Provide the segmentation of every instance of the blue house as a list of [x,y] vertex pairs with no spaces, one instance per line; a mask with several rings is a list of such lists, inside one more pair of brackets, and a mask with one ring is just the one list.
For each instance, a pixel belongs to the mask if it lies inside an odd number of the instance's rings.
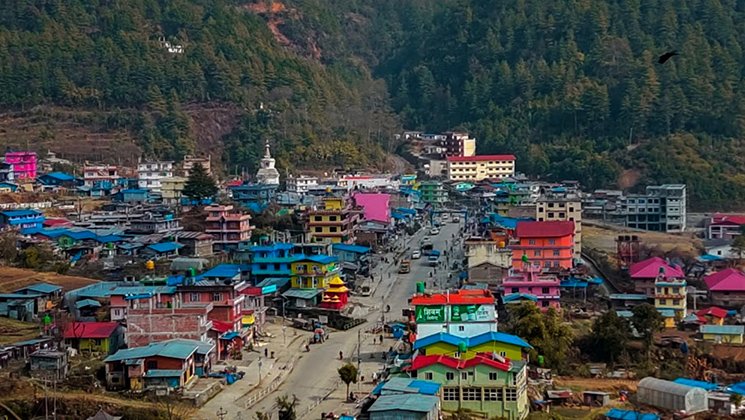
[[12,182],[8,181],[0,181],[0,192],[16,192],[18,189],[18,185]]
[[341,264],[342,269],[348,274],[356,275],[357,274],[365,275],[369,274],[369,257],[371,250],[369,247],[339,243],[332,244],[332,255],[338,258]]
[[278,185],[253,184],[245,183],[241,185],[230,187],[233,201],[247,208],[260,211],[264,209],[270,202],[274,200]]
[[195,280],[199,281],[203,280],[216,281],[223,283],[227,281],[234,282],[232,283],[238,282],[246,278],[249,272],[249,266],[245,264],[220,264],[197,276]]
[[145,189],[124,189],[115,194],[112,200],[116,202],[139,204],[145,203],[150,201],[150,192]]
[[25,234],[42,228],[45,217],[42,213],[37,210],[29,209],[23,210],[8,210],[0,212],[0,227],[5,227],[18,228],[22,234]]
[[178,252],[184,245],[174,242],[163,242],[146,246],[140,253],[145,256],[155,259],[169,258],[179,256]]
[[257,284],[268,278],[288,278],[292,275],[290,264],[296,259],[293,252],[294,245],[287,243],[275,243],[271,244],[250,246],[246,244],[239,244],[239,252],[243,251],[247,261],[250,265],[252,283]]
[[71,188],[76,187],[78,184],[77,179],[73,175],[62,172],[52,172],[47,174],[42,175],[37,178],[37,182],[41,185],[43,190],[52,190],[56,189],[60,187]]

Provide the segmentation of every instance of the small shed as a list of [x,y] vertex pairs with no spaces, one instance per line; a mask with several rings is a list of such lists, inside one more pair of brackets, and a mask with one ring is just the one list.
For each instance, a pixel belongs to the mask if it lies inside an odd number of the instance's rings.
[[596,391],[583,391],[583,403],[586,405],[599,407],[607,405],[610,403],[610,395],[608,392]]
[[370,420],[439,420],[439,398],[435,396],[415,394],[400,394],[398,395],[387,395],[379,397],[372,406],[368,410]]
[[68,360],[67,353],[63,351],[45,350],[38,350],[30,355],[30,370],[31,376],[52,380],[52,379],[61,380],[66,377],[68,370]]
[[559,404],[559,405],[567,403],[571,401],[573,394],[570,389],[564,389],[560,390],[546,390],[546,400],[550,401],[553,405]]
[[637,398],[639,402],[648,405],[673,411],[683,411],[689,414],[692,414],[708,410],[707,392],[703,388],[694,387],[652,377],[645,377],[638,383]]

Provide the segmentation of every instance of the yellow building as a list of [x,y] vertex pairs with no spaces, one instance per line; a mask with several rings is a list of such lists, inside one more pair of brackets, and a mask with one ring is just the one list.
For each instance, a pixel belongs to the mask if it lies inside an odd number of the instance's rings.
[[187,178],[175,176],[173,177],[165,178],[161,180],[161,191],[163,202],[164,204],[173,205],[179,205],[187,180]]
[[739,325],[702,325],[700,328],[700,332],[704,340],[720,344],[736,344],[743,345],[743,337],[745,330],[745,326]]
[[452,156],[447,158],[447,167],[448,179],[451,181],[480,181],[486,179],[495,179],[512,177],[515,173],[515,161],[516,159],[514,155],[480,155],[476,156]]
[[582,204],[579,196],[572,194],[552,194],[541,196],[536,203],[536,221],[573,221],[575,226],[574,243],[574,258],[579,259],[581,255],[582,246],[581,242],[582,234]]
[[323,199],[322,207],[319,209],[309,209],[306,214],[307,215],[306,228],[310,240],[316,242],[349,243],[354,243],[354,231],[359,221],[361,210],[354,208],[348,199],[340,197],[327,197]]
[[296,261],[291,264],[291,287],[298,289],[328,289],[331,284],[344,284],[340,277],[340,270],[337,258],[325,255],[316,255],[314,256],[304,257]]
[[473,358],[478,353],[494,353],[511,360],[522,360],[524,352],[531,350],[532,346],[519,337],[501,332],[488,332],[465,338],[446,333],[435,334],[416,340],[413,350],[418,350],[421,355],[445,355],[466,360]]

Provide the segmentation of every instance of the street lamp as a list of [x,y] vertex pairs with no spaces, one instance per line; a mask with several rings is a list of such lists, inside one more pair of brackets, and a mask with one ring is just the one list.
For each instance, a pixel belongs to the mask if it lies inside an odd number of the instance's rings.
[[[283,341],[283,345],[286,346],[286,328],[287,328],[284,324],[282,327]],[[283,317],[283,321],[284,323],[284,319]]]

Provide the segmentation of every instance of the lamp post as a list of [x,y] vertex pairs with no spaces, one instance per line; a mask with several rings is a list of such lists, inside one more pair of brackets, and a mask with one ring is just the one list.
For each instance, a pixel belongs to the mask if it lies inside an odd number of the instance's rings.
[[[284,324],[282,327],[283,343],[283,345],[286,346],[286,328],[287,328]],[[283,320],[284,322],[284,319]]]

